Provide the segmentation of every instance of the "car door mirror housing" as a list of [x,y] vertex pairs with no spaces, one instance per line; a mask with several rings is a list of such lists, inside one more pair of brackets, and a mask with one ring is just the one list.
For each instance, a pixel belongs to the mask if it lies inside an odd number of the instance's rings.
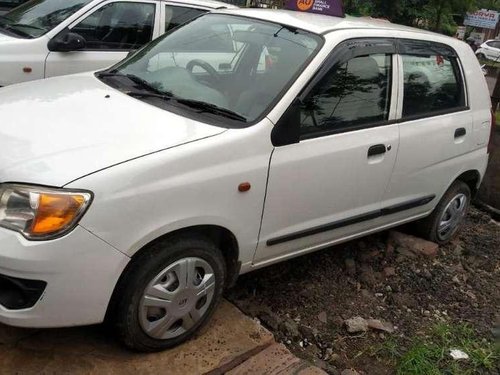
[[72,32],[68,32],[61,35],[59,35],[52,39],[48,44],[48,49],[53,52],[68,52],[81,50],[86,47],[86,40],[81,35]]
[[273,145],[277,147],[297,143],[300,141],[300,131],[301,109],[303,104],[299,97],[295,99],[276,124],[271,134],[271,140]]

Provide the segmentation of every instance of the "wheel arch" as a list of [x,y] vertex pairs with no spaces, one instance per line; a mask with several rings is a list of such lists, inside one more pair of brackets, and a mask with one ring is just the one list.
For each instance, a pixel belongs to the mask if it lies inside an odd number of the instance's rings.
[[467,184],[471,191],[472,198],[474,198],[478,191],[481,180],[481,175],[479,171],[477,170],[468,170],[459,175],[454,181],[461,181]]
[[105,320],[109,322],[114,314],[116,302],[128,273],[139,259],[144,256],[153,245],[159,242],[166,241],[171,238],[185,236],[198,236],[210,239],[215,245],[219,247],[224,257],[226,265],[226,274],[225,287],[231,287],[236,281],[240,271],[241,263],[239,260],[239,246],[235,235],[227,228],[217,225],[195,225],[178,229],[160,236],[152,240],[143,246],[134,254],[118,279],[107,307],[106,316]]

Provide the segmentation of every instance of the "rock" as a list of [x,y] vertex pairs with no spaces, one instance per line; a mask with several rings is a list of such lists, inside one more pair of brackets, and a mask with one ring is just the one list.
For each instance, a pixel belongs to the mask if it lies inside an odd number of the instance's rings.
[[461,350],[457,349],[451,349],[450,352],[450,356],[455,360],[467,360],[469,359],[469,355]]
[[413,236],[402,233],[401,232],[391,231],[389,235],[389,241],[397,247],[407,249],[416,254],[425,256],[433,258],[438,254],[439,245],[435,243]]
[[383,278],[382,274],[378,272],[374,272],[372,267],[364,265],[361,269],[361,273],[359,277],[360,282],[367,286],[372,287],[376,285],[381,282]]
[[328,348],[325,350],[324,359],[327,360],[333,353],[333,348]]
[[304,325],[300,325],[299,327],[299,331],[303,337],[311,341],[317,336],[318,332],[317,330],[311,327]]
[[300,334],[297,323],[290,319],[285,319],[279,324],[279,328],[287,337],[296,339],[300,337]]
[[349,333],[355,333],[366,332],[368,329],[368,322],[364,319],[360,317],[353,317],[355,318],[348,319],[344,321],[346,328]]
[[394,253],[394,245],[391,243],[387,243],[386,248],[386,255],[389,256],[393,255]]
[[396,294],[392,294],[392,299],[395,305],[401,308],[416,308],[420,305],[419,304],[411,294],[407,293],[400,293]]
[[405,258],[413,258],[413,259],[417,258],[417,255],[413,252],[410,250],[406,248],[398,248],[397,251],[400,256],[397,260],[401,263],[401,261]]
[[425,269],[422,271],[422,275],[425,279],[430,280],[431,280],[433,276],[432,277],[432,273],[427,269]]
[[323,311],[318,314],[318,319],[321,323],[326,324],[327,322],[327,315],[325,311]]
[[396,276],[396,272],[394,267],[386,267],[385,269],[384,267],[383,273],[387,279],[388,278],[391,277]]
[[266,311],[259,314],[258,317],[261,321],[265,325],[270,328],[274,331],[277,331],[279,327],[280,321],[280,320],[279,316],[271,311]]
[[456,256],[461,256],[463,254],[464,250],[464,248],[459,244],[457,244],[454,249],[453,251]]
[[346,258],[345,261],[346,271],[349,276],[355,276],[356,274],[356,264],[353,258]]
[[389,284],[388,286],[386,286],[385,290],[387,291],[385,292],[391,293],[393,291],[391,286]]
[[358,375],[360,374],[356,371],[352,369],[346,369],[341,372],[341,375]]
[[423,313],[423,315],[427,317],[431,316],[431,312],[428,310],[424,310]]
[[392,333],[395,331],[394,327],[391,323],[378,320],[374,319],[368,319],[367,322],[368,327],[375,330],[383,331],[388,333]]

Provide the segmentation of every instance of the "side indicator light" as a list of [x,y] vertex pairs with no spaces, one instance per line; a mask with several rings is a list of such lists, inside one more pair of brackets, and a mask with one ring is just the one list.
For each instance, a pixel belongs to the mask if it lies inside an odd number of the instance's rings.
[[251,188],[251,184],[248,182],[243,182],[245,183],[241,183],[238,187],[238,191],[241,192],[248,192]]

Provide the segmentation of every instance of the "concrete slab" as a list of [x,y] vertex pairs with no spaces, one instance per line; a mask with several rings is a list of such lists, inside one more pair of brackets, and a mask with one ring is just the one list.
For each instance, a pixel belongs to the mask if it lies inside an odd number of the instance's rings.
[[0,373],[5,374],[110,374],[130,375],[145,374],[167,374],[171,375],[202,374],[221,374],[237,366],[266,348],[274,342],[272,334],[255,321],[246,316],[230,303],[223,301],[208,327],[197,337],[182,346],[161,353],[149,354],[139,354],[128,351],[115,341],[114,337],[101,326],[33,331],[14,329],[0,325]]
[[239,366],[228,372],[227,375],[259,375],[263,374],[270,375],[326,375],[327,373],[320,369],[302,361],[296,357],[282,344],[278,344],[276,343],[251,358]]

